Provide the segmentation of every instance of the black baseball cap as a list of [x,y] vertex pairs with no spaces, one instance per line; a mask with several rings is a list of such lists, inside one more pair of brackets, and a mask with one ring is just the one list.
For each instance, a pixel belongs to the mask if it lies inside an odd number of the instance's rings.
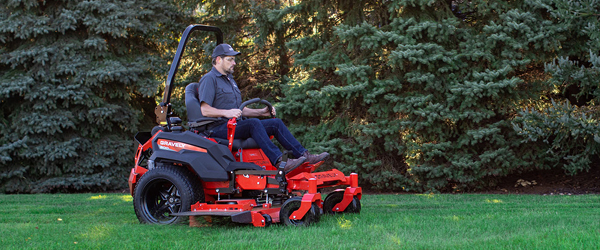
[[212,56],[214,58],[225,55],[226,56],[236,56],[242,53],[236,51],[228,44],[218,44],[213,51]]

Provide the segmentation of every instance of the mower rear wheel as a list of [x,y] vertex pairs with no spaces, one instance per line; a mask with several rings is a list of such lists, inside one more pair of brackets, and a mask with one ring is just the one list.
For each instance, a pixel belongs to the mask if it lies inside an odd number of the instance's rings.
[[343,213],[360,213],[361,207],[360,201],[357,197],[353,197],[353,199],[349,205],[347,206],[345,210],[341,211],[333,211],[333,208],[344,199],[344,192],[342,191],[337,191],[329,194],[325,199],[323,205],[323,209],[324,213],[332,214]]
[[187,176],[193,176],[188,170],[173,166],[163,166],[151,170],[145,173],[140,179],[134,191],[134,209],[139,221],[146,224],[174,224],[183,222],[187,217],[170,216],[174,213],[189,211],[192,204],[198,201],[204,200],[203,190],[197,180],[193,179]]
[[301,205],[302,199],[299,197],[295,197],[285,201],[280,210],[279,218],[282,223],[287,226],[307,226],[311,224],[319,221],[320,217],[320,212],[314,208],[318,208],[317,204],[312,204],[310,209],[304,216],[303,218],[296,220],[290,218],[291,214],[299,209]]

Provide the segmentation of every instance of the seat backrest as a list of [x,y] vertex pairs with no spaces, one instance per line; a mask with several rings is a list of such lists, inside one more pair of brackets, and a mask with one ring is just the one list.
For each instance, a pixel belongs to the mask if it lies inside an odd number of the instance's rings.
[[[186,86],[185,91],[185,102],[187,111],[188,121],[191,123],[195,123],[199,125],[204,125],[219,121],[223,121],[220,118],[203,117],[201,113],[201,105],[199,101],[199,95],[198,91],[200,84],[198,83],[191,83]],[[244,140],[238,139],[234,140],[233,145],[233,150],[236,151],[240,148],[259,148],[258,144],[251,138],[243,139]],[[219,143],[224,145],[228,145],[229,141],[225,139],[214,138]]]
[[188,121],[193,122],[197,121],[198,120],[203,117],[201,111],[201,105],[198,98],[198,89],[200,85],[200,84],[195,82],[187,85],[185,89],[185,105],[186,105]]

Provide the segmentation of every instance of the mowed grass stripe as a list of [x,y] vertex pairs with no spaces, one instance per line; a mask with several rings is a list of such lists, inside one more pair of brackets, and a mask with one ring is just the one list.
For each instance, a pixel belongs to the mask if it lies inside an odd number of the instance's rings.
[[251,226],[222,222],[209,227],[191,228],[186,225],[164,226],[139,224],[133,210],[131,197],[126,194],[40,194],[36,195],[0,195],[0,204],[2,211],[0,218],[0,243],[3,249],[234,249],[279,249],[283,248],[300,249],[314,248],[321,249],[552,249],[600,249],[600,195],[556,196],[464,194],[458,195],[363,195],[361,214],[347,214],[332,216],[322,216],[321,221],[307,228],[297,228],[274,225],[268,228],[255,228]]

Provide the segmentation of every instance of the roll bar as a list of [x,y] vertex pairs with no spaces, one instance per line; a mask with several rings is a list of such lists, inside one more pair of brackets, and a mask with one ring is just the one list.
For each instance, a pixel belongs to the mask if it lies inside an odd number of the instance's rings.
[[165,83],[165,87],[164,94],[162,100],[159,104],[155,109],[156,120],[159,125],[167,124],[168,122],[167,117],[171,115],[171,109],[170,98],[171,96],[173,83],[186,45],[189,39],[191,33],[197,30],[206,31],[215,33],[218,45],[223,43],[223,33],[218,27],[195,24],[187,27],[184,31],[181,38],[175,55]]

